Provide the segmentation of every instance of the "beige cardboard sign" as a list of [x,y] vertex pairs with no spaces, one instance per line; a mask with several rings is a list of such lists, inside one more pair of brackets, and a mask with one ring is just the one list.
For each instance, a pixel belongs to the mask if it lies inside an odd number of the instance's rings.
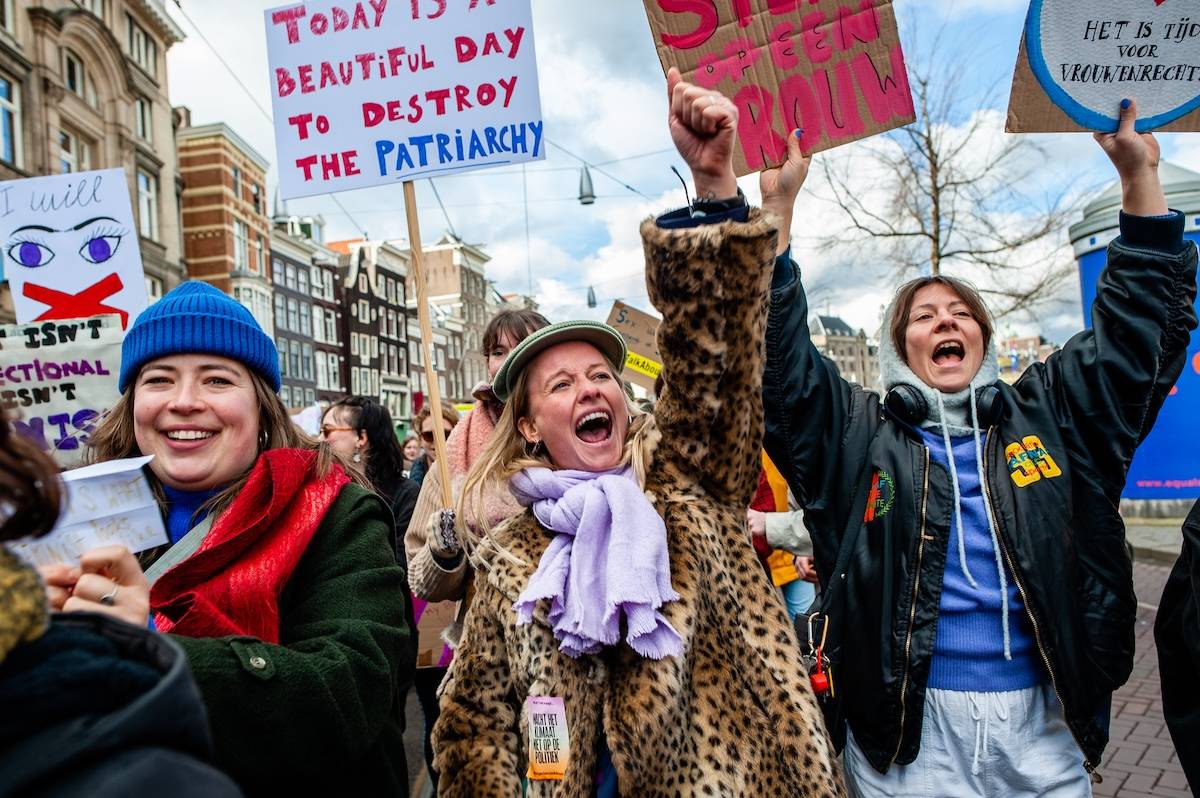
[[678,67],[686,80],[724,93],[739,107],[739,119],[735,171],[739,176],[781,164],[786,157],[786,136],[800,128],[802,149],[808,153],[829,149],[910,123],[916,118],[891,0],[643,0],[663,70]]
[[1138,102],[1138,131],[1200,131],[1200,20],[1188,16],[1188,3],[1147,0],[1031,0],[1016,66],[1006,127],[1009,132],[1115,131],[1121,99],[1132,98]]
[[656,334],[660,319],[617,300],[606,322],[618,331],[625,341],[627,349],[626,365],[622,374],[623,378],[652,392],[655,380],[662,369],[660,356],[656,341]]

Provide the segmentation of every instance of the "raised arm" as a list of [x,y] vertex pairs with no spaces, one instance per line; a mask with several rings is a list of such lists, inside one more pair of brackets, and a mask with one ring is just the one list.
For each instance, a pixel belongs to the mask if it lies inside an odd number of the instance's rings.
[[1092,309],[1092,328],[1076,335],[1043,366],[1031,369],[1015,386],[1019,394],[1052,394],[1062,425],[1071,428],[1068,443],[1102,480],[1114,498],[1120,494],[1135,449],[1151,430],[1158,413],[1184,367],[1191,332],[1198,325],[1195,312],[1197,255],[1195,246],[1183,239],[1183,215],[1169,211],[1158,176],[1159,148],[1153,136],[1135,132],[1136,103],[1122,107],[1120,128],[1116,134],[1096,134],[1096,138],[1117,169],[1124,194],[1119,237],[1109,246],[1107,266],[1101,277]]
[[758,211],[751,212],[738,191],[731,163],[738,110],[718,93],[683,82],[675,69],[667,76],[670,99],[669,126],[677,148],[692,171],[698,197],[697,204],[645,222],[642,227],[650,299],[664,317],[657,334],[665,387],[654,411],[662,437],[656,458],[695,478],[719,501],[747,506],[756,484],[762,429],[760,394],[767,290],[776,242],[775,222]]

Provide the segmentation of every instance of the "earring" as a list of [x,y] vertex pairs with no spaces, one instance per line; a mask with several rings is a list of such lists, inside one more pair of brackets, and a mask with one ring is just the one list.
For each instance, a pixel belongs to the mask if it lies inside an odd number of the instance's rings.
[[356,447],[355,451],[351,460],[355,463],[361,463],[361,454],[360,449]]

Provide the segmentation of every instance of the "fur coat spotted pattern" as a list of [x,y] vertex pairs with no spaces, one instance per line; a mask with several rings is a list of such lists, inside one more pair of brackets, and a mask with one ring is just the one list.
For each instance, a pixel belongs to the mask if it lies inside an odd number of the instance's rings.
[[[673,586],[682,596],[662,611],[684,640],[684,655],[655,660],[641,658],[624,643],[576,660],[560,652],[541,604],[531,625],[518,625],[512,606],[528,582],[552,536],[526,511],[509,521],[476,553],[480,571],[457,657],[444,686],[441,715],[433,734],[442,798],[507,798],[521,795],[520,780],[526,774],[529,727],[523,703],[528,695],[563,698],[570,737],[569,763],[563,781],[531,781],[527,794],[533,798],[587,798],[592,795],[601,734],[609,747],[622,795],[650,798],[673,796],[809,796],[827,798],[844,795],[841,776],[782,604],[759,565],[745,530],[745,514],[756,484],[763,427],[761,388],[767,301],[776,237],[775,227],[757,211],[746,224],[731,222],[687,230],[662,230],[649,220],[642,227],[650,297],[664,317],[658,333],[666,387],[653,415],[634,423],[645,424],[646,495],[666,520]],[[523,564],[499,554],[500,545]]]

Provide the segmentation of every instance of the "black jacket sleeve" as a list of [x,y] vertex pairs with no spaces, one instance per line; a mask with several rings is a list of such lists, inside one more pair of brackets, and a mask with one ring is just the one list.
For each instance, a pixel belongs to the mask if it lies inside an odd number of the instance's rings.
[[766,364],[764,378],[765,448],[804,509],[819,560],[837,545],[828,535],[844,527],[844,514],[852,499],[850,485],[838,485],[838,475],[846,473],[843,459],[863,456],[866,447],[846,438],[852,418],[864,412],[864,392],[841,378],[832,362],[822,357],[811,340],[806,294],[796,265],[787,252],[777,260],[766,335]]
[[1184,217],[1176,211],[1166,217],[1136,217],[1120,214],[1121,235],[1109,246],[1107,266],[1101,276],[1092,310],[1092,327],[1072,337],[1059,353],[1029,369],[1015,387],[1019,398],[1043,402],[1048,397],[1071,451],[1072,462],[1087,469],[1114,501],[1119,498],[1134,452],[1152,428],[1163,403],[1183,370],[1191,331],[1198,325],[1195,311],[1197,255],[1195,245],[1183,239]]

